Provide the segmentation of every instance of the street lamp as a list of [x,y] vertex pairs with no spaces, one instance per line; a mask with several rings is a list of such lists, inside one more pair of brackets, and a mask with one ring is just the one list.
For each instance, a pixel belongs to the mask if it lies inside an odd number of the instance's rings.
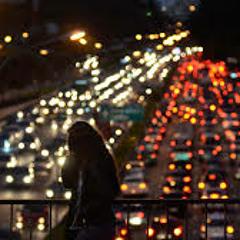
[[70,40],[73,41],[77,41],[86,36],[86,32],[84,31],[79,31],[74,33],[70,36]]
[[39,54],[43,56],[47,56],[49,53],[50,52],[46,49],[41,49],[39,52]]
[[30,34],[27,32],[23,32],[22,35],[23,38],[25,39],[29,38]]
[[190,11],[193,12],[197,9],[196,8],[194,5],[190,5],[189,8]]
[[100,43],[98,42],[94,44],[94,47],[97,49],[102,49],[103,45]]

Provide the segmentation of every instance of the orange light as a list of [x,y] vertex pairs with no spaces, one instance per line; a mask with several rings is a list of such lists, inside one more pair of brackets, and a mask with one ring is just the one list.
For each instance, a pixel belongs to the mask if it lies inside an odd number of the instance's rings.
[[184,186],[183,191],[190,194],[191,192],[191,188],[188,186]]
[[220,152],[222,151],[222,146],[220,145],[216,147],[216,149],[219,153]]
[[162,224],[166,224],[167,222],[167,218],[163,217],[161,218],[160,219],[160,223]]
[[220,195],[217,193],[214,193],[210,194],[210,196],[211,199],[216,199],[220,198]]
[[226,195],[224,195],[220,198],[225,199],[227,199],[230,198]]
[[192,165],[191,164],[187,164],[185,167],[186,170],[191,170],[192,169]]
[[171,147],[175,147],[176,145],[176,141],[172,140],[171,139],[170,145]]
[[238,114],[234,112],[229,115],[233,118],[237,118],[238,116]]
[[187,183],[191,182],[191,177],[189,176],[185,176],[183,179],[184,182]]
[[215,148],[212,152],[212,153],[215,157],[218,153],[218,152]]
[[155,233],[155,230],[152,228],[148,228],[147,233],[148,237],[153,237]]
[[234,158],[235,160],[237,156],[236,153],[231,153],[230,156],[230,158],[234,160]]
[[152,122],[152,124],[156,125],[158,123],[158,119],[157,118],[153,118],[151,122]]
[[230,149],[235,150],[236,148],[236,144],[232,143],[230,146]]
[[226,189],[227,187],[227,183],[225,182],[221,182],[220,185],[221,190],[222,189]]
[[200,149],[198,152],[199,155],[202,155],[206,152],[202,149]]
[[170,155],[170,159],[171,157],[172,159],[175,158],[175,154],[173,153],[171,153]]
[[122,236],[126,236],[128,232],[127,229],[121,229],[121,231],[120,232]]
[[182,228],[180,227],[176,228],[174,230],[174,235],[178,237],[182,235]]
[[215,125],[216,125],[218,121],[217,120],[215,117],[213,120],[212,118],[212,124]]
[[216,175],[215,174],[211,174],[208,176],[209,180],[216,180]]
[[208,199],[208,196],[204,195],[203,196],[202,194],[201,199]]
[[158,118],[162,116],[162,114],[160,110],[156,110],[155,114]]
[[205,187],[205,183],[203,182],[199,182],[198,185],[199,190],[200,189],[204,189]]
[[163,188],[163,192],[166,193],[170,193],[171,191],[169,187],[165,186]]
[[221,140],[220,139],[220,135],[216,134],[215,133],[214,139],[217,141]]
[[146,183],[140,183],[139,186],[140,189],[146,189],[147,185],[146,187]]
[[192,144],[191,140],[187,140],[186,143],[186,144],[189,148]]
[[206,122],[203,118],[200,122],[200,125],[203,126],[204,126]]
[[121,237],[116,237],[115,240],[125,240]]
[[172,171],[176,169],[176,168],[175,164],[170,164],[169,167],[170,170]]
[[121,190],[124,191],[126,191],[128,189],[128,185],[126,184],[122,184],[121,186]]
[[188,155],[189,158],[192,158],[193,157],[193,153],[191,152],[189,152]]

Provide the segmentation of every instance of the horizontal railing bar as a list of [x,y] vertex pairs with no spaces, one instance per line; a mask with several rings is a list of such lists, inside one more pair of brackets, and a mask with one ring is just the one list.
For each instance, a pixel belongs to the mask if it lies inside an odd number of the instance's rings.
[[[155,199],[118,199],[113,201],[113,204],[122,204],[120,205],[137,204],[154,205],[163,204],[204,204],[240,204],[240,199],[159,199],[153,200]],[[54,205],[66,205],[70,204],[71,200],[0,200],[0,205],[7,205],[11,204],[18,205],[22,204],[45,205],[53,204]]]

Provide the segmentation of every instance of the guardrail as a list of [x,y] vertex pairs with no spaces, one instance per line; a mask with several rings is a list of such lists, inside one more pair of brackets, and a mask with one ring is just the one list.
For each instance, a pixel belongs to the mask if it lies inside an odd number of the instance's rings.
[[[228,238],[226,229],[227,225],[227,211],[229,205],[237,205],[237,207],[240,207],[240,199],[178,199],[165,199],[155,200],[133,199],[123,199],[114,201],[114,206],[118,206],[125,207],[126,211],[126,226],[128,231],[130,230],[130,226],[129,221],[131,212],[131,208],[135,205],[141,205],[144,210],[146,214],[146,229],[148,229],[150,225],[150,216],[154,214],[153,207],[156,206],[160,207],[166,210],[166,223],[169,222],[170,210],[173,205],[178,207],[182,206],[186,207],[195,205],[203,207],[205,215],[204,219],[205,227],[205,235],[204,239],[208,239],[208,213],[209,207],[218,206],[219,208],[220,204],[224,211],[224,239],[237,239],[235,238]],[[12,237],[13,236],[14,218],[14,206],[19,205],[43,205],[49,207],[48,222],[49,222],[48,227],[49,239],[53,240],[53,224],[52,218],[53,206],[65,206],[69,205],[70,201],[66,200],[0,200],[0,205],[8,205],[10,208],[10,214],[9,231]],[[193,240],[189,236],[188,225],[189,227],[189,218],[186,212],[181,212],[184,216],[185,223],[184,230],[184,237],[176,239],[187,239]],[[169,229],[168,223],[166,227],[166,239],[175,239],[169,237]],[[155,239],[149,236],[149,231],[146,231],[146,240]],[[33,239],[31,233],[32,229],[30,227],[30,235],[29,240]],[[125,240],[130,238],[124,238]]]

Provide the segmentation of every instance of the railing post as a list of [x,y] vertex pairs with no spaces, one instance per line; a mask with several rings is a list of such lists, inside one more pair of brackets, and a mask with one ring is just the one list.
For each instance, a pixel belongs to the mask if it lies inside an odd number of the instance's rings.
[[149,240],[149,224],[150,226],[149,222],[150,223],[149,208],[148,204],[146,204],[146,217],[147,225],[146,229],[147,229],[146,235],[146,239]]
[[50,240],[54,239],[52,237],[52,204],[50,201],[49,206],[49,223],[50,237],[49,235],[50,239]]
[[227,206],[225,202],[224,205],[224,240],[227,240],[227,230],[226,232],[227,224],[227,218],[226,220],[227,216]]
[[208,236],[208,225],[207,221],[208,215],[208,205],[206,201],[205,206],[205,239],[207,240]]
[[13,238],[13,227],[14,215],[13,217],[14,211],[14,204],[11,204],[10,207],[10,227],[9,225],[10,229],[10,240],[14,239]]

